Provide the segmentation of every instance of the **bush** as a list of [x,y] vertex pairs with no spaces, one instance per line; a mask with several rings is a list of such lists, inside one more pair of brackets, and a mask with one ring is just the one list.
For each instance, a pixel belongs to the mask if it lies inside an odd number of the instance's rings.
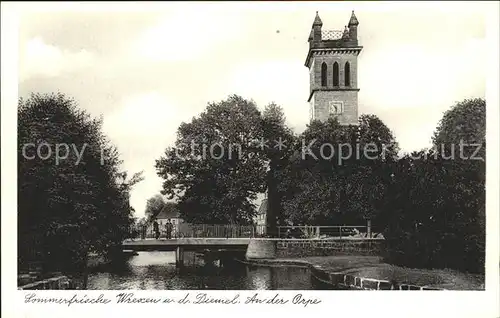
[[484,162],[456,162],[432,158],[435,154],[427,153],[428,159],[411,160],[408,156],[400,160],[387,203],[388,221],[384,234],[387,243],[388,261],[395,264],[411,267],[438,268],[449,268],[471,272],[484,273],[485,233],[484,213],[485,207],[485,191],[484,178],[481,177],[484,172]]

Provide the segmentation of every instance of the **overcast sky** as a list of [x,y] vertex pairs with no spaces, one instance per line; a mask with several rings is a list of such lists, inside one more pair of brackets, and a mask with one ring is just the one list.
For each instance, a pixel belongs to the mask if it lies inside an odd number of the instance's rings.
[[485,22],[482,7],[472,2],[438,6],[434,3],[401,5],[373,3],[225,3],[186,3],[142,4],[142,11],[120,3],[120,11],[99,12],[86,5],[87,11],[48,10],[25,15],[20,24],[19,95],[25,97],[31,92],[62,92],[77,99],[80,106],[96,116],[103,115],[105,132],[120,150],[125,168],[131,172],[144,170],[146,179],[134,189],[131,201],[139,216],[143,216],[146,199],[161,191],[161,179],[155,174],[154,163],[174,141],[177,128],[182,121],[187,121],[201,112],[209,101],[219,101],[234,93],[255,100],[260,108],[273,101],[284,107],[289,125],[300,133],[309,120],[308,94],[309,76],[304,63],[308,48],[307,38],[317,9],[323,22],[323,29],[343,30],[354,8],[360,24],[358,30],[359,42],[364,48],[359,58],[358,80],[359,86],[359,112],[378,115],[393,132],[404,151],[416,150],[430,145],[430,138],[443,112],[457,101],[472,97],[485,97]]

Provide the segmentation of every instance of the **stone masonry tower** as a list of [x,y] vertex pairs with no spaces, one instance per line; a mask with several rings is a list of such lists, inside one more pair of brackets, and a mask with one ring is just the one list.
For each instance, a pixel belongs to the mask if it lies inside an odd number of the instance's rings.
[[326,121],[331,116],[337,117],[340,124],[345,125],[358,125],[358,95],[359,89],[357,85],[357,59],[362,49],[358,44],[357,33],[358,21],[353,11],[348,24],[343,31],[329,30],[322,30],[322,22],[317,11],[308,41],[309,49],[305,64],[310,69],[310,92],[308,101],[310,105],[310,120]]

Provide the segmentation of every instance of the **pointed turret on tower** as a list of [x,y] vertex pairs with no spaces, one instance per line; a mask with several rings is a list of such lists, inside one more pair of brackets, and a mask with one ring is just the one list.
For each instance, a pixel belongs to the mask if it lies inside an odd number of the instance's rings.
[[322,38],[322,34],[321,36],[322,30],[321,31],[322,27],[323,24],[319,15],[318,11],[316,11],[316,16],[313,23],[312,28],[313,38],[313,42],[321,42]]
[[342,38],[345,39],[349,39],[350,37],[350,35],[349,30],[347,26],[345,26],[344,32]]
[[319,13],[320,12],[316,11],[316,15],[313,23],[313,27],[316,26],[320,26],[320,28],[323,24],[321,18],[319,17]]
[[349,26],[349,35],[351,40],[356,42],[356,45],[358,40],[357,37],[357,28],[359,24],[359,23],[353,9],[351,17],[349,21],[348,28]]
[[352,10],[351,19],[350,17],[349,25],[355,25],[355,26],[359,25],[359,23],[356,16],[354,12],[354,10]]

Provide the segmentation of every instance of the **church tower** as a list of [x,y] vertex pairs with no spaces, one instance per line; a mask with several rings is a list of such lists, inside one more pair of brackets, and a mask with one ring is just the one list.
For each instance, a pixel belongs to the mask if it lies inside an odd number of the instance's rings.
[[310,105],[310,120],[326,121],[331,116],[337,117],[340,124],[345,125],[358,125],[358,95],[359,89],[357,83],[357,59],[363,47],[358,44],[357,29],[359,23],[353,11],[351,17],[344,31],[332,30],[322,30],[322,22],[317,11],[308,40],[309,49],[305,64],[310,70],[310,92],[308,101]]

